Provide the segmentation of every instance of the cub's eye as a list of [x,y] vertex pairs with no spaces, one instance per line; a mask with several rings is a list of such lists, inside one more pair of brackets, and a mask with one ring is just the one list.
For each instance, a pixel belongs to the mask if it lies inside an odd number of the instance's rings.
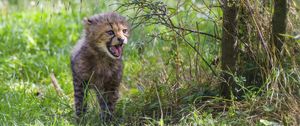
[[114,35],[114,31],[110,30],[106,32],[106,33],[110,35]]
[[127,29],[124,29],[122,30],[124,34],[125,33],[127,32]]

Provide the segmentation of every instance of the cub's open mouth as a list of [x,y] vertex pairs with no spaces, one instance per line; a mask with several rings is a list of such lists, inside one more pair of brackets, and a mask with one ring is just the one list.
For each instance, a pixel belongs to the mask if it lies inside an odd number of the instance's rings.
[[122,53],[123,45],[124,44],[120,44],[114,45],[108,44],[107,46],[108,50],[112,55],[116,57],[120,57]]

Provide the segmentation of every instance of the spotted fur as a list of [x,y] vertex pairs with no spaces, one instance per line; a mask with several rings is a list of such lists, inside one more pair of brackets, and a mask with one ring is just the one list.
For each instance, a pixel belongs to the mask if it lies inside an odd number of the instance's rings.
[[94,89],[97,95],[98,100],[101,108],[101,116],[105,119],[110,119],[111,115],[114,111],[115,105],[119,97],[119,93],[118,89],[122,78],[122,71],[123,67],[122,60],[122,55],[123,47],[127,42],[129,27],[124,17],[121,16],[116,13],[103,13],[84,19],[84,31],[80,39],[72,51],[71,62],[72,73],[73,77],[74,93],[76,116],[81,117],[86,111],[87,105],[85,99],[87,95],[86,91],[90,89]]

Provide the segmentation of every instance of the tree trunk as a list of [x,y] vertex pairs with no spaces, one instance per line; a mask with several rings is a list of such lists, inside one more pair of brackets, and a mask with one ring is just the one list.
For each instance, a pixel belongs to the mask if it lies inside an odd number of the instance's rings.
[[272,19],[272,23],[273,41],[276,49],[279,53],[282,49],[282,47],[285,41],[285,37],[280,34],[285,34],[286,32],[287,18],[288,8],[287,4],[287,0],[274,0],[274,13]]
[[226,98],[230,98],[230,95],[233,90],[233,85],[235,85],[235,82],[232,75],[236,72],[237,49],[237,16],[238,12],[237,1],[239,0],[223,0],[224,3],[223,8],[223,27],[222,32],[223,30],[222,43],[222,47],[221,66],[223,71],[221,76],[225,79],[224,80],[221,84],[221,95],[225,97]]

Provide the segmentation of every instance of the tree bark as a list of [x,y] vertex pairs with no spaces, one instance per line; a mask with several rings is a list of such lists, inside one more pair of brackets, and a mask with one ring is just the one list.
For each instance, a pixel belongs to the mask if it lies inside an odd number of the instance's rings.
[[280,52],[285,41],[285,37],[280,34],[286,34],[287,18],[288,8],[287,3],[288,5],[287,0],[274,0],[274,11],[272,19],[272,26],[273,38],[273,42],[277,51]]
[[224,3],[223,8],[223,27],[222,32],[223,30],[222,42],[222,46],[221,67],[223,71],[221,76],[225,79],[224,80],[221,84],[221,95],[225,97],[226,98],[230,98],[231,93],[233,90],[233,85],[235,85],[235,82],[232,75],[236,72],[237,49],[237,20],[238,9],[237,4],[238,0],[223,0]]

